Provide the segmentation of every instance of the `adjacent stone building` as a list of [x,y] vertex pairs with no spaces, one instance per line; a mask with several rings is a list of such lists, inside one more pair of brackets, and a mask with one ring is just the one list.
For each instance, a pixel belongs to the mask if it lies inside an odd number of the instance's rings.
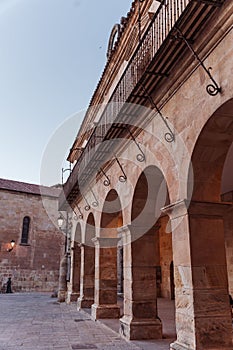
[[[57,188],[47,187],[4,179],[0,179],[0,280],[2,293],[5,291],[4,285],[10,275],[12,279],[12,288],[13,292],[43,291],[50,292],[58,289],[59,269],[60,259],[64,243],[64,236],[54,224],[58,217],[58,197],[61,190]],[[15,241],[15,245],[11,251],[11,241]],[[42,201],[41,192],[42,191],[44,204]]]
[[[127,339],[157,339],[163,337],[163,326],[157,301],[158,297],[175,299],[176,327],[176,337],[169,347],[175,350],[232,350],[232,324],[228,293],[233,294],[233,180],[232,172],[233,148],[233,0],[135,0],[126,18],[122,18],[121,23],[113,27],[109,42],[106,66],[92,98],[89,107],[71,150],[68,159],[73,165],[72,173],[65,184],[59,200],[61,210],[66,211],[73,223],[70,231],[71,243],[69,252],[71,273],[67,288],[67,300],[77,300],[79,308],[90,307],[93,318],[120,318],[119,332]],[[123,299],[123,310],[121,315],[119,300],[120,294]]]

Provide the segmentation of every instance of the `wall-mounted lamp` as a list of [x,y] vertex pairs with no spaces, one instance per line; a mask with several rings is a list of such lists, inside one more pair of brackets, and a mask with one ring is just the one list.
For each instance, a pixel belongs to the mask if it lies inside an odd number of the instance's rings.
[[10,244],[11,248],[7,249],[8,252],[10,252],[14,249],[16,242],[13,240],[11,240]]
[[[59,212],[59,216],[57,220],[58,225],[59,229],[63,232],[65,236],[64,257],[65,258],[67,263],[66,268],[66,281],[70,281],[70,273],[71,259],[70,255],[71,247],[71,235],[70,231],[72,226],[72,223],[69,223],[69,220],[68,213],[66,213],[66,217],[63,216],[61,212]],[[65,228],[63,230],[62,228],[64,224]]]
[[72,226],[72,223],[69,224],[68,219],[68,213],[66,219],[60,211],[57,221],[59,229],[63,232],[66,238],[65,241],[65,253],[69,253],[70,249],[71,238],[70,235],[70,230]]
[[63,225],[64,221],[64,218],[62,214],[60,212],[60,214],[57,220],[59,229],[61,229]]

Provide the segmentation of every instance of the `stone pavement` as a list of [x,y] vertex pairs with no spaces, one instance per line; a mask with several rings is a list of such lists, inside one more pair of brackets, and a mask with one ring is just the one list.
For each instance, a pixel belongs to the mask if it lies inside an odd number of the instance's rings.
[[87,349],[118,350],[142,349],[169,350],[169,340],[165,340],[148,342],[128,342],[123,339],[113,330],[99,321],[95,322],[91,319],[89,314],[83,311],[77,311],[75,303],[69,305],[57,303],[55,299],[50,298],[50,295],[41,293],[16,293],[12,294],[0,294],[0,350],[64,350]]

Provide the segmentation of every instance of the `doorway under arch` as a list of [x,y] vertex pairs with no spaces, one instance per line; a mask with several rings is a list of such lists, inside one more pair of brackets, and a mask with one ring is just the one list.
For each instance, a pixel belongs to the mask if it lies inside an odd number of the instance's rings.
[[78,308],[90,308],[94,301],[95,274],[95,250],[93,240],[95,237],[95,221],[94,216],[91,212],[88,216],[86,224],[84,241],[81,245],[81,262],[80,285],[80,296],[78,299]]
[[165,206],[169,203],[169,197],[166,182],[162,173],[156,166],[148,166],[141,174],[136,184],[133,197],[131,215],[131,223],[129,230],[130,240],[124,245],[125,255],[129,261],[124,261],[125,281],[125,288],[130,289],[125,296],[124,305],[124,315],[121,321],[121,333],[128,339],[155,339],[162,338],[162,324],[159,314],[157,296],[170,298],[170,264],[172,260],[172,238],[168,226],[169,221],[168,216],[161,213],[161,208]]
[[122,216],[121,203],[118,195],[115,190],[110,190],[105,199],[102,212],[100,224],[100,237],[96,237],[95,243],[96,261],[96,266],[98,266],[95,275],[95,302],[92,308],[92,315],[95,319],[102,318],[120,318],[120,307],[118,303],[118,291],[122,289],[122,268],[121,266],[122,262],[121,245],[118,236],[118,228],[122,226]]
[[[224,201],[224,194],[222,190],[227,179],[233,186],[232,167],[225,171],[223,177],[223,171],[227,157],[231,157],[233,136],[233,100],[229,100],[216,110],[203,127],[199,135],[193,151],[191,161],[193,172],[193,191],[190,195],[191,200],[187,208],[188,216],[188,226],[186,226],[186,237],[182,249],[174,262],[176,271],[181,271],[184,264],[184,252],[186,259],[186,274],[191,276],[184,287],[176,288],[176,297],[181,299],[186,290],[190,290],[189,297],[186,304],[191,306],[178,311],[178,329],[188,322],[190,326],[184,340],[182,333],[178,334],[178,342],[187,345],[194,341],[197,349],[214,347],[216,349],[228,349],[232,347],[232,330],[229,300],[229,285],[232,281],[230,277],[228,260],[225,247],[226,243],[226,227],[228,227],[228,239],[233,241],[233,220],[232,201]],[[233,255],[233,244],[227,253]]]

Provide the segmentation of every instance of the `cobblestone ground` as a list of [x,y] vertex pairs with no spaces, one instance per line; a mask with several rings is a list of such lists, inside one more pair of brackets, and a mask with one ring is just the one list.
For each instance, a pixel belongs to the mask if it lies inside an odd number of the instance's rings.
[[[75,304],[59,304],[47,294],[30,293],[16,294],[0,294],[0,350],[64,350],[87,349],[118,350],[124,349],[128,350],[135,349],[165,349],[152,343],[150,347],[148,342],[145,346],[132,342],[128,342],[121,338],[118,334],[99,322],[94,322],[86,312],[82,311],[77,312]],[[167,344],[166,349],[170,349]]]

